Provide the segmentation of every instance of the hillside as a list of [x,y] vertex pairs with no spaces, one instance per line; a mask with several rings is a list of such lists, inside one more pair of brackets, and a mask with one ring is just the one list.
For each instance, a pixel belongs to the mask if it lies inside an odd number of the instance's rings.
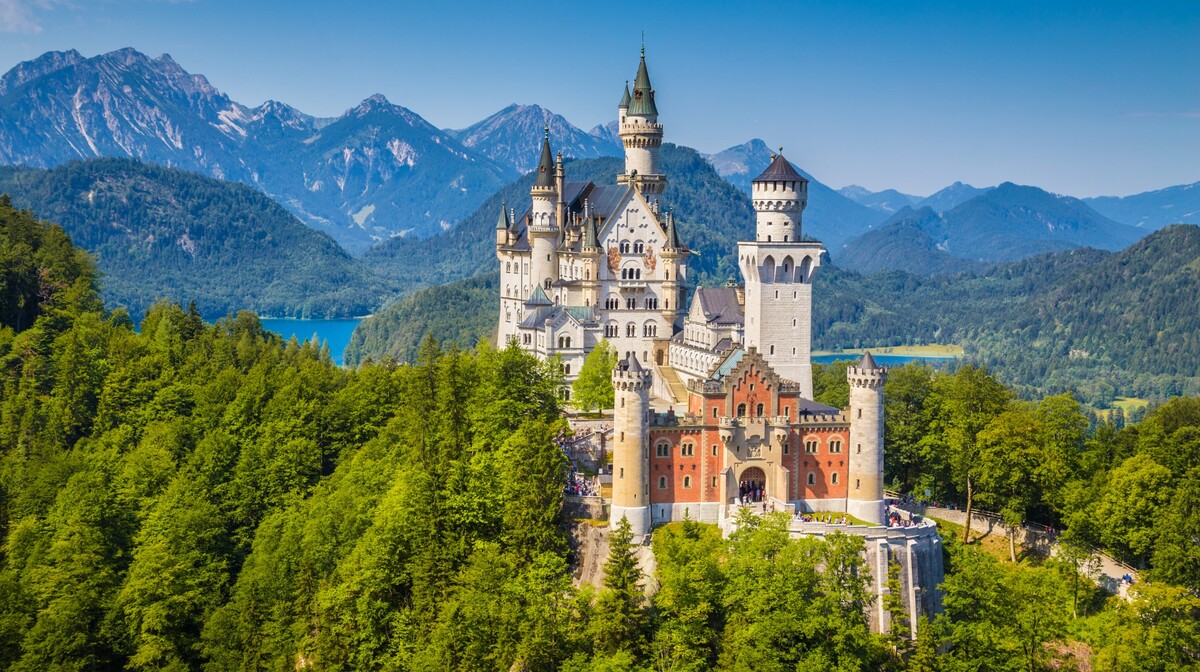
[[52,52],[13,68],[0,79],[0,164],[46,167],[94,157],[130,157],[253,185],[276,199],[312,227],[330,234],[348,249],[360,251],[376,241],[406,232],[422,235],[434,234],[470,213],[486,197],[519,173],[470,150],[413,112],[390,102],[375,94],[336,119],[317,119],[273,100],[254,108],[235,102],[201,76],[189,73],[167,55],[151,58],[131,48],[85,58],[77,52]]
[[138,317],[160,297],[186,304],[193,299],[203,315],[212,319],[242,309],[279,317],[344,317],[369,313],[387,293],[383,283],[363,270],[333,239],[309,228],[268,197],[247,186],[126,159],[95,159],[70,163],[48,170],[0,167],[0,193],[9,193],[15,206],[31,210],[39,218],[59,222],[75,243],[97,257],[104,299],[111,307],[123,306]]
[[587,133],[571,124],[565,118],[537,105],[520,105],[514,104],[464,129],[446,131],[466,147],[521,174],[532,171],[536,166],[544,130],[548,126],[553,147],[567,158],[595,158],[605,156],[623,156],[623,147],[620,141]]
[[1052,194],[1036,188],[1004,183],[941,213],[928,206],[915,210],[905,208],[882,225],[850,241],[842,249],[833,251],[833,258],[843,267],[866,273],[884,270],[907,270],[924,275],[978,269],[981,262],[1013,261],[1039,254],[1086,246],[1111,250],[1120,249],[1141,237],[1137,229],[1107,219],[1077,199]]
[[[970,360],[987,364],[1004,380],[1029,396],[1075,391],[1094,404],[1103,405],[1120,396],[1162,397],[1200,392],[1200,377],[1194,363],[1200,360],[1200,317],[1195,309],[1194,288],[1200,285],[1200,227],[1174,226],[1162,230],[1118,253],[1081,248],[988,267],[987,271],[930,277],[897,271],[863,275],[826,264],[815,279],[813,331],[815,348],[832,349],[941,342],[963,344]],[[489,275],[449,287],[424,289],[360,325],[352,360],[414,352],[425,334],[467,348],[493,331],[499,295]],[[443,301],[459,315],[470,315],[474,330],[447,329]]]

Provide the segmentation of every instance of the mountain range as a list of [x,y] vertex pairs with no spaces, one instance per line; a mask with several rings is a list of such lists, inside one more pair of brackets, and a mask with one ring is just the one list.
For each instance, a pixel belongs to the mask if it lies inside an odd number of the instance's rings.
[[839,194],[871,209],[890,214],[894,213],[903,208],[911,206],[922,200],[920,197],[904,194],[894,189],[887,189],[877,192],[873,192],[859,185],[849,185],[837,190]]
[[96,258],[104,300],[110,308],[123,307],[137,320],[158,299],[168,299],[185,305],[193,301],[206,319],[215,319],[242,309],[277,317],[325,318],[364,315],[378,307],[393,289],[368,272],[330,237],[306,226],[272,199],[249,186],[128,159],[94,159],[67,163],[50,169],[0,167],[0,193],[9,194],[14,205],[61,225],[75,243]]
[[1096,197],[1083,199],[1089,206],[1111,219],[1147,230],[1155,230],[1174,223],[1200,224],[1200,182],[1191,183],[1124,197]]
[[866,273],[887,270],[907,270],[924,275],[978,269],[981,263],[1014,261],[1044,253],[1082,247],[1112,250],[1122,249],[1142,237],[1142,231],[1106,218],[1078,199],[1051,194],[1035,187],[1005,183],[981,193],[940,214],[928,205],[915,209],[906,206],[881,226],[848,242],[846,246],[832,253],[833,258],[844,267]]

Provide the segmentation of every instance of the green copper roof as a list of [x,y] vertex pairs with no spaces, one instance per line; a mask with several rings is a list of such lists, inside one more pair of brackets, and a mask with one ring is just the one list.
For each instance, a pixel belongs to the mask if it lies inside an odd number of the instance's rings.
[[545,135],[534,184],[535,187],[551,187],[555,186],[554,161],[549,142],[549,129],[547,125],[545,131]]
[[644,116],[654,116],[658,114],[654,100],[654,93],[651,86],[643,50],[633,90],[633,97],[628,111],[629,115]]
[[619,107],[628,108],[630,104],[631,100],[629,85],[627,80],[624,89],[623,95],[619,104]]
[[584,224],[584,237],[582,245],[583,248],[598,248],[598,236],[594,219],[588,216]]
[[496,228],[498,230],[507,230],[511,225],[505,203],[502,202],[499,218],[498,217]]
[[545,293],[541,286],[536,286],[529,298],[524,304],[526,307],[545,306],[550,306],[554,304]]

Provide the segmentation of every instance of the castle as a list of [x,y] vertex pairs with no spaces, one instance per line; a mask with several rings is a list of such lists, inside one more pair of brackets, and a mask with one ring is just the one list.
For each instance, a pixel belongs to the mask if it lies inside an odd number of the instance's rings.
[[[884,594],[888,558],[902,558],[902,577],[912,615],[941,610],[936,586],[942,575],[940,540],[932,525],[900,529],[885,527],[883,389],[888,373],[868,354],[848,370],[849,408],[838,409],[813,401],[811,350],[812,280],[824,251],[820,243],[802,238],[802,216],[807,203],[808,182],[779,152],[751,185],[756,222],[755,239],[737,243],[742,287],[698,288],[685,312],[689,252],[670,212],[659,203],[668,179],[658,165],[663,133],[643,51],[632,91],[627,85],[618,107],[618,130],[625,149],[625,169],[613,186],[566,182],[561,154],[554,157],[546,132],[531,194],[533,203],[520,217],[503,207],[496,227],[501,292],[498,340],[502,345],[511,339],[540,358],[559,357],[568,382],[576,378],[586,356],[603,338],[614,346],[620,359],[612,374],[614,401],[611,522],[627,519],[636,535],[646,534],[656,525],[689,517],[733,529],[739,508],[850,515],[868,524],[830,527],[797,518],[794,533],[816,535],[844,531],[865,537],[877,596]],[[871,622],[880,628],[886,616],[880,609]]]
[[812,402],[811,331],[812,279],[824,250],[819,242],[802,239],[802,219],[809,182],[779,153],[751,185],[756,219],[756,239],[737,243],[743,287],[697,288],[689,311],[685,311],[689,253],[669,212],[659,204],[668,178],[659,168],[663,132],[643,50],[632,90],[627,85],[618,107],[618,130],[625,148],[625,169],[612,186],[566,181],[561,154],[553,155],[547,131],[531,192],[531,206],[520,216],[502,207],[496,226],[501,295],[498,342],[516,339],[521,347],[543,358],[558,356],[568,381],[575,379],[588,353],[604,338],[615,347],[622,361],[613,374],[616,396],[613,517],[627,516],[637,533],[684,516],[720,523],[730,516],[729,502],[741,499],[768,500],[793,510],[843,512],[873,523],[882,523],[882,385],[887,373],[868,356],[850,372],[851,406],[847,411]]

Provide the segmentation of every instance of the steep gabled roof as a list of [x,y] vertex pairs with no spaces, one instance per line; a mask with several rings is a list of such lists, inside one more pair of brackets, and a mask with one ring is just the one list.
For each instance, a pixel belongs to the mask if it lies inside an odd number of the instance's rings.
[[706,321],[724,325],[744,323],[744,314],[743,309],[739,302],[736,289],[729,287],[720,287],[718,288],[699,288],[696,292],[696,298],[703,313]]
[[548,306],[553,305],[553,303],[545,293],[541,286],[536,286],[530,296],[526,301],[524,305],[527,307]]

